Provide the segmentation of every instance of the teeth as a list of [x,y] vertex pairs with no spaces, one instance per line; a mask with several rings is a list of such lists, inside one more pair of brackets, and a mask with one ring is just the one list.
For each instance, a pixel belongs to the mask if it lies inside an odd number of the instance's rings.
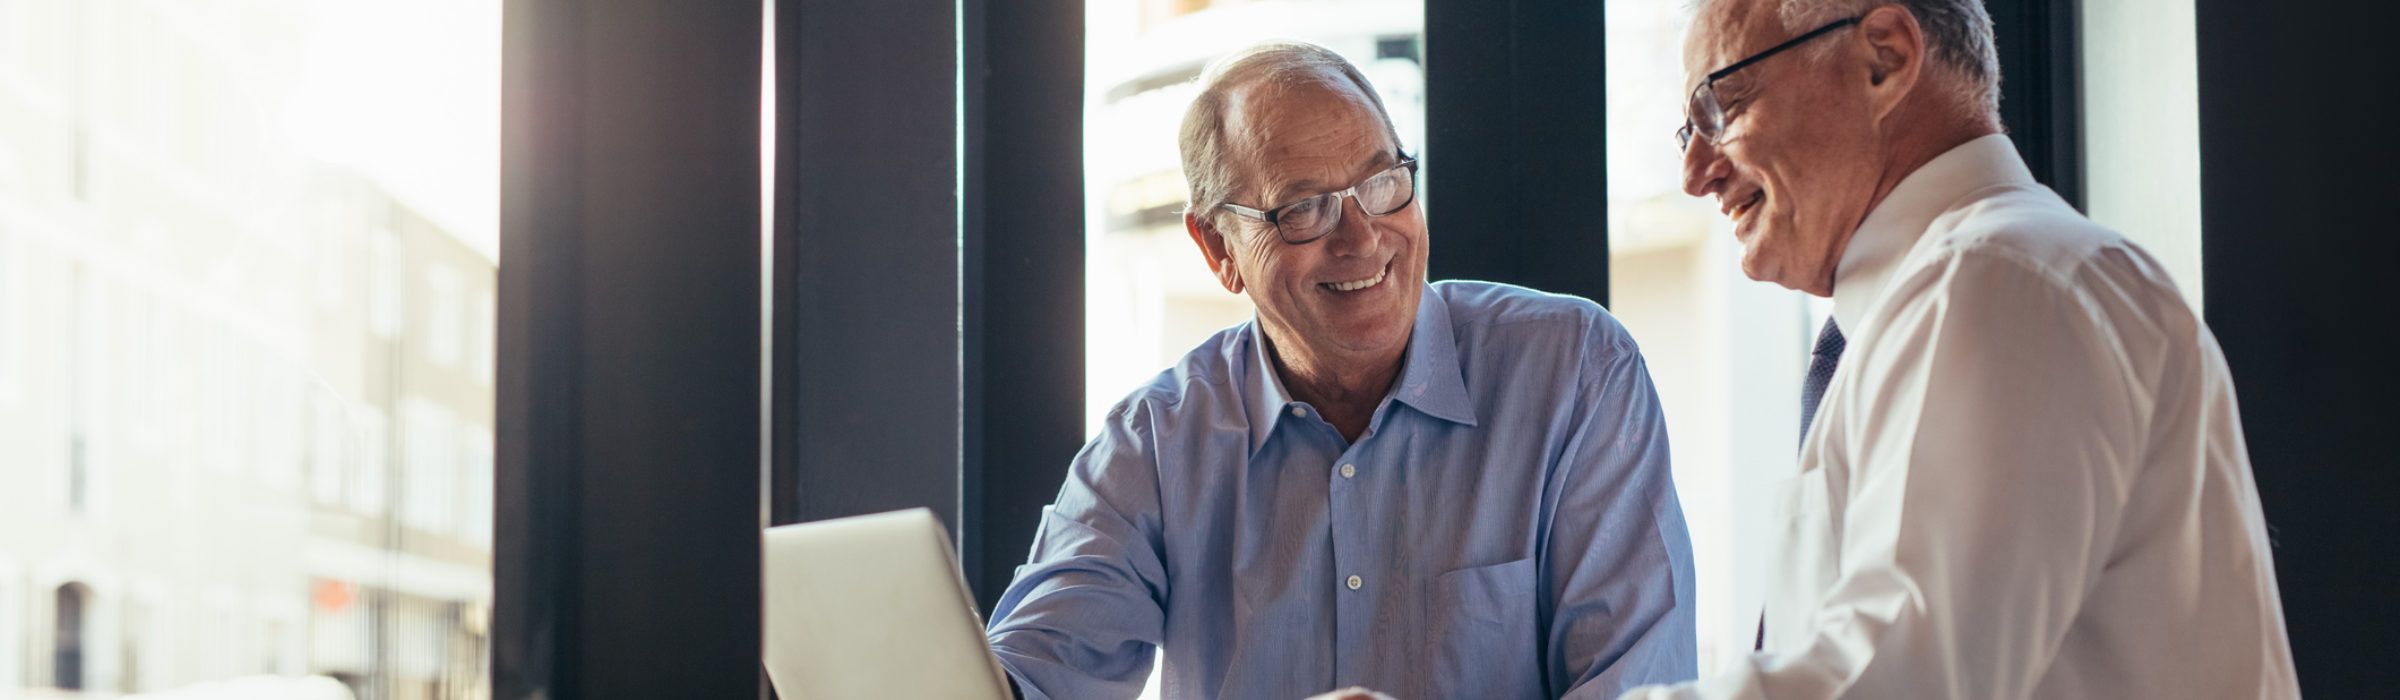
[[1337,291],[1353,291],[1373,286],[1383,281],[1388,272],[1388,266],[1376,274],[1373,278],[1359,281],[1339,283],[1330,283],[1326,285]]
[[1738,223],[1746,218],[1755,208],[1763,196],[1763,192],[1754,195],[1742,204],[1737,206],[1731,213],[1732,220]]

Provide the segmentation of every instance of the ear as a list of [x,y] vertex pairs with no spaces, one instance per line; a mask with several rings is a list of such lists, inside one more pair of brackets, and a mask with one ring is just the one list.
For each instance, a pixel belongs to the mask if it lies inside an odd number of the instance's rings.
[[1184,216],[1187,232],[1198,247],[1211,270],[1229,292],[1240,294],[1245,290],[1240,275],[1231,258],[1230,247],[1223,234],[1215,230],[1214,225],[1187,211]]
[[1859,39],[1870,54],[1868,70],[1870,104],[1876,118],[1880,120],[1898,108],[1922,78],[1926,56],[1923,31],[1913,14],[1897,4],[1886,4],[1864,14],[1858,29]]

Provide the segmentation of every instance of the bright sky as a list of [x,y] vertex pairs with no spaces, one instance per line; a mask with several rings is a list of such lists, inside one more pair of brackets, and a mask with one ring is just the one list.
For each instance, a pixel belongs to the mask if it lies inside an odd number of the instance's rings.
[[315,0],[308,5],[312,22],[306,78],[289,112],[300,147],[323,161],[349,167],[378,182],[399,199],[489,258],[497,259],[499,222],[500,8],[499,0]]

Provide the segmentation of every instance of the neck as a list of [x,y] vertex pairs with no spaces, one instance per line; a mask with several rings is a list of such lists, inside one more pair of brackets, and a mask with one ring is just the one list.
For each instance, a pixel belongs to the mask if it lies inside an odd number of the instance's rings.
[[1866,215],[1873,212],[1905,178],[1937,157],[1967,142],[1984,136],[2001,133],[1999,126],[1989,117],[1962,119],[1952,115],[1930,113],[1935,110],[1917,110],[1917,115],[1896,115],[1891,123],[1938,125],[1924,128],[1895,130],[1887,141],[1885,166],[1871,200],[1861,212],[1861,224]]
[[1324,419],[1338,429],[1348,441],[1356,442],[1364,432],[1374,411],[1388,393],[1400,370],[1404,351],[1397,348],[1388,352],[1338,356],[1314,352],[1297,343],[1285,343],[1271,328],[1267,336],[1269,356],[1278,375],[1293,398],[1316,407]]

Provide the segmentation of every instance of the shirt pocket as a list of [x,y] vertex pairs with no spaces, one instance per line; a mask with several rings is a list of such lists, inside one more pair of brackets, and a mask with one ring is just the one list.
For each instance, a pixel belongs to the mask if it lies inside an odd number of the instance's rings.
[[1428,700],[1455,698],[1543,698],[1537,619],[1537,589],[1535,559],[1527,558],[1500,564],[1462,569],[1442,574],[1431,581],[1428,594],[1425,689],[1418,697]]

